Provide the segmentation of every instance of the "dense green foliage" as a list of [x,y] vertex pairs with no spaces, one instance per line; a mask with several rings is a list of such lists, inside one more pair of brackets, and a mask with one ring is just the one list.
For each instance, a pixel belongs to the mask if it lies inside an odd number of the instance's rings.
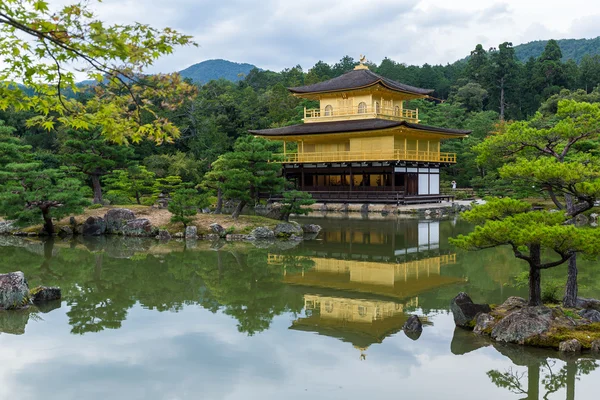
[[[194,88],[183,81],[178,74],[146,76],[142,73],[159,57],[172,53],[175,47],[190,44],[192,39],[169,28],[159,30],[138,22],[131,25],[116,24],[110,25],[98,19],[88,1],[58,7],[46,0],[4,0],[0,4],[0,109],[33,110],[37,114],[28,120],[30,125],[37,125],[49,130],[62,126],[77,129],[100,129],[105,137],[120,143],[150,138],[160,143],[179,135],[179,130],[167,119],[156,114],[161,109],[173,107],[194,92]],[[83,102],[66,95],[81,92],[75,81],[76,71],[85,73],[88,79],[98,83],[93,89],[94,93]],[[22,91],[17,83],[24,85],[28,90]]]
[[21,225],[29,225],[43,222],[45,234],[54,234],[54,228],[52,218],[60,218],[73,213],[81,212],[84,205],[88,204],[81,190],[81,181],[65,168],[55,168],[47,165],[31,151],[31,146],[20,144],[18,139],[12,136],[12,129],[5,126],[0,120],[0,214],[5,216]]

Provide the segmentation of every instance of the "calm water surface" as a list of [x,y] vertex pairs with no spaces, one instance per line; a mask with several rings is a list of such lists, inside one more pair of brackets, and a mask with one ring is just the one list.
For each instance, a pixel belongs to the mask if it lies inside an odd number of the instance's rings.
[[[23,270],[31,285],[56,285],[63,288],[63,301],[22,312],[0,313],[0,399],[292,399],[598,399],[600,388],[600,363],[591,359],[562,359],[557,352],[526,350],[511,346],[496,346],[467,332],[455,329],[448,303],[460,291],[466,291],[478,302],[500,303],[508,296],[526,294],[512,284],[514,277],[525,269],[506,248],[474,253],[459,252],[448,244],[448,238],[471,229],[461,221],[367,220],[317,219],[324,229],[316,241],[262,248],[242,243],[186,243],[120,238],[43,242],[0,237],[0,272]],[[581,266],[582,295],[600,297],[600,269],[590,262]],[[418,314],[427,322],[420,338],[408,338],[400,329],[410,314]],[[544,279],[556,279],[565,275],[563,267],[544,274]]]

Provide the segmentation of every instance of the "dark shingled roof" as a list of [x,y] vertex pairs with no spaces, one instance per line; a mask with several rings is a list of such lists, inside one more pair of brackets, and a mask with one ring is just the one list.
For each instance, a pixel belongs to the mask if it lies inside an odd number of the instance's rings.
[[353,70],[338,77],[322,82],[306,86],[288,88],[292,93],[305,94],[323,92],[339,91],[353,89],[368,87],[379,83],[389,89],[419,95],[426,95],[432,93],[434,89],[425,89],[403,84],[384,77],[373,72],[367,69]]
[[404,126],[413,129],[445,134],[464,135],[470,134],[472,131],[427,126],[422,124],[412,123],[405,121],[397,121],[382,119],[362,119],[357,120],[311,123],[306,123],[278,128],[259,130],[249,130],[250,133],[261,136],[285,136],[321,134],[325,134],[351,132],[377,130]]

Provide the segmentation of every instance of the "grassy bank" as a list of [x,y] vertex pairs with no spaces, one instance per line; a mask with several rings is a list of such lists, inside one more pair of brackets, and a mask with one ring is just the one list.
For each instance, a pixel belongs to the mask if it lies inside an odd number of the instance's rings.
[[[231,233],[238,233],[245,234],[251,232],[255,227],[264,226],[274,228],[279,221],[260,216],[241,215],[236,222],[229,214],[197,214],[190,225],[195,225],[198,229],[198,234],[204,234],[211,233],[209,226],[214,223],[218,223]],[[135,214],[136,218],[143,218],[147,219],[155,226],[161,229],[165,229],[172,234],[183,231],[183,225],[179,223],[175,224],[171,223],[170,219],[172,215],[167,209],[159,209],[148,206],[135,205],[119,206],[111,206],[96,208],[89,208],[85,210],[83,214],[74,216],[77,225],[83,224],[89,216],[103,217],[108,210],[115,208],[126,208],[132,210]],[[55,222],[55,226],[57,230],[61,226],[70,226],[70,217],[67,217]],[[30,232],[38,232],[42,230],[42,224],[22,228],[21,231]]]

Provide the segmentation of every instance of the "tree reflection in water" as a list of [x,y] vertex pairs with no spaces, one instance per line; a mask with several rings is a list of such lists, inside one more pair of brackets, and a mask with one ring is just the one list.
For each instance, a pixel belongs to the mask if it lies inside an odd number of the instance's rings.
[[[585,359],[567,358],[562,366],[559,367],[560,361],[555,359],[547,358],[540,358],[536,360],[529,358],[526,371],[512,367],[505,371],[493,370],[488,371],[487,375],[496,386],[506,389],[513,393],[526,396],[520,398],[530,400],[549,399],[552,394],[557,392],[562,389],[566,389],[566,400],[575,400],[575,390],[576,382],[581,376],[589,374],[597,368],[598,364],[597,360],[591,359]],[[543,390],[540,394],[540,383]]]

